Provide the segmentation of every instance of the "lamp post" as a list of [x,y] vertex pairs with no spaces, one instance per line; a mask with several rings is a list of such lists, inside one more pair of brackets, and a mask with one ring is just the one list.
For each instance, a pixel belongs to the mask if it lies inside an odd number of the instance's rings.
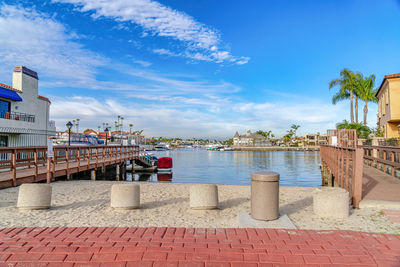
[[107,138],[109,130],[108,128],[105,128],[104,133],[105,131],[106,137],[105,144],[107,147]]
[[66,124],[66,125],[68,129],[68,135],[69,133],[68,140],[68,146],[70,146],[70,139],[71,133],[71,129],[73,125],[70,121]]

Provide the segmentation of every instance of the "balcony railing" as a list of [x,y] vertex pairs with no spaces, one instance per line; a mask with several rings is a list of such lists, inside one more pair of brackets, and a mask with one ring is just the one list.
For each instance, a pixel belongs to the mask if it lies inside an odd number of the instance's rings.
[[2,119],[17,120],[34,123],[35,121],[35,116],[30,114],[23,113],[17,112],[0,112],[0,118]]

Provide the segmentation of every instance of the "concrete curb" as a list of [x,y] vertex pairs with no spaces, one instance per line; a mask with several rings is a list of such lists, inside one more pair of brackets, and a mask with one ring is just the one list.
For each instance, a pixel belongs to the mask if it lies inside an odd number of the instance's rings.
[[359,207],[360,209],[369,208],[388,209],[400,209],[400,202],[389,201],[375,200],[363,200],[359,203]]

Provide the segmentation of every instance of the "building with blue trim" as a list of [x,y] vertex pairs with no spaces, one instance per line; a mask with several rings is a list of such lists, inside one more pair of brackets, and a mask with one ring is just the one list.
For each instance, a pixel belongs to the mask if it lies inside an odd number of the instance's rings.
[[49,108],[51,103],[49,99],[38,94],[38,77],[37,73],[23,66],[18,66],[14,68],[12,80],[12,86],[10,86],[0,83],[0,147],[16,147],[39,146],[46,146],[48,136],[54,136],[56,132],[55,123],[49,120]]

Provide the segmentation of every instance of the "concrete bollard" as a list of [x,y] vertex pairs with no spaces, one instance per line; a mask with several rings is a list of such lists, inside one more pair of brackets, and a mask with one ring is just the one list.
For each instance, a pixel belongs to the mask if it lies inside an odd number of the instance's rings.
[[117,209],[132,209],[139,208],[140,204],[140,186],[136,184],[116,184],[112,186],[111,191],[111,207]]
[[262,172],[258,173],[253,173],[251,176],[251,217],[254,219],[267,221],[271,220],[275,220],[279,218],[279,180],[280,174],[273,172]]
[[19,188],[17,206],[20,209],[30,210],[41,209],[47,209],[51,206],[51,202],[52,188],[49,184],[22,184]]
[[190,187],[190,209],[201,210],[216,209],[218,206],[218,189],[217,185],[209,184],[195,184]]
[[314,213],[320,217],[341,218],[347,218],[349,215],[349,193],[345,190],[341,188],[327,188],[319,188],[315,190],[313,198],[313,205]]

